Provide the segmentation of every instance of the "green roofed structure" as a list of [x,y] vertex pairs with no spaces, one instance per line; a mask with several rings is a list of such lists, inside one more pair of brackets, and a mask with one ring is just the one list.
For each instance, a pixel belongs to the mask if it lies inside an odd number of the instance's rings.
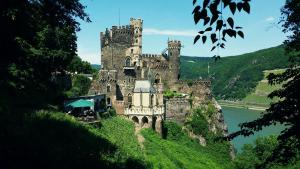
[[78,100],[73,102],[72,102],[66,105],[71,107],[74,108],[79,108],[83,107],[81,108],[86,107],[94,107],[94,102],[81,99]]

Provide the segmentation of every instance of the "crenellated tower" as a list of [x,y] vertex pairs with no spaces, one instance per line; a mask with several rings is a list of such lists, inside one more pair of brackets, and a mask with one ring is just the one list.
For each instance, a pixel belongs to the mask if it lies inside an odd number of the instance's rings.
[[181,42],[176,40],[170,40],[172,41],[168,41],[168,48],[169,64],[169,68],[171,73],[172,71],[169,83],[174,83],[178,81],[180,76],[180,58],[181,46]]
[[132,38],[133,42],[131,48],[130,46],[130,51],[127,52],[127,55],[130,55],[132,62],[133,65],[138,65],[138,67],[141,63],[140,62],[140,57],[142,54],[142,38],[143,24],[143,20],[141,19],[137,19],[131,18],[130,21],[130,25],[133,29],[133,36]]

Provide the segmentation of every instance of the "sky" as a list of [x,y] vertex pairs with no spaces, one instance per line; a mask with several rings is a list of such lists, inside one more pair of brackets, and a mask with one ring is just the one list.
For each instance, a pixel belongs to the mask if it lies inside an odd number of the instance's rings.
[[[149,53],[158,54],[167,47],[167,40],[180,40],[183,45],[181,55],[190,56],[206,56],[210,57],[216,54],[217,51],[210,52],[212,45],[209,43],[204,44],[200,43],[193,44],[194,38],[199,30],[203,29],[200,24],[195,25],[193,18],[192,12],[194,8],[192,4],[192,0],[81,0],[82,4],[86,6],[86,12],[92,21],[91,23],[80,21],[81,30],[77,34],[78,55],[84,60],[94,64],[100,64],[100,33],[114,25],[119,26],[119,20],[121,25],[128,25],[131,17],[143,19],[143,53]],[[237,26],[243,27],[245,38],[227,39],[226,48],[219,51],[221,57],[237,55],[251,52],[279,45],[284,41],[286,36],[282,31],[280,25],[277,24],[280,18],[280,10],[286,0],[252,0],[250,3],[252,13],[248,14],[244,12],[236,13],[233,17]],[[224,12],[225,16],[232,17],[227,8]]]

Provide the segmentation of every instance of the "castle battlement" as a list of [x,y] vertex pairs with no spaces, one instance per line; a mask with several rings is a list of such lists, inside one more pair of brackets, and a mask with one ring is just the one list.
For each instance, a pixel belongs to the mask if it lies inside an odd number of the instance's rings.
[[157,57],[157,58],[162,56],[159,54],[142,54],[142,57],[145,58],[152,58]]
[[180,50],[181,46],[181,41],[173,40],[169,40],[168,43],[168,48],[170,49],[174,49],[179,48]]
[[130,21],[135,21],[136,20],[142,22],[144,21],[140,18],[135,19],[137,18],[130,18]]

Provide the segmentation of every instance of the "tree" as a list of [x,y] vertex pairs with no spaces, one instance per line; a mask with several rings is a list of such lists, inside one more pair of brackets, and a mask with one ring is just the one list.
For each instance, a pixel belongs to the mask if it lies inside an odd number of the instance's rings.
[[[278,123],[286,125],[287,128],[278,136],[278,145],[274,150],[271,156],[266,161],[276,160],[277,162],[288,163],[299,154],[300,148],[300,104],[299,100],[300,94],[299,90],[300,82],[300,69],[299,65],[300,57],[300,0],[287,0],[281,11],[282,15],[281,21],[283,28],[283,32],[289,33],[288,39],[284,42],[286,53],[290,57],[291,65],[284,73],[275,75],[276,74],[269,74],[268,79],[270,84],[277,84],[284,83],[282,89],[272,92],[269,96],[270,98],[279,97],[280,101],[273,103],[261,117],[254,121],[241,124],[241,130],[231,134],[226,138],[232,139],[240,135],[247,136],[251,135],[260,130],[264,127],[277,124]],[[196,6],[193,12],[195,23],[202,19],[204,20],[204,27],[211,19],[211,25],[217,21],[216,27],[215,31],[219,31],[219,38],[216,38],[216,34],[211,34],[212,43],[218,42],[217,47],[221,47],[220,38],[220,33],[222,29],[223,38],[227,34],[231,37],[236,35],[236,32],[231,36],[222,28],[227,26],[223,24],[224,20],[222,22],[222,2],[224,8],[229,5],[230,10],[234,14],[237,8],[239,11],[244,10],[248,13],[250,13],[250,9],[249,0],[243,0],[240,2],[236,3],[231,0],[203,0],[203,6],[202,11],[200,6]],[[201,35],[213,29],[209,26],[206,30],[198,32],[201,34],[196,36],[194,42],[197,42]],[[227,22],[233,30],[234,21],[228,17]],[[209,8],[211,12],[212,20],[207,13],[207,8]],[[206,38],[202,37],[203,43],[205,43]],[[221,11],[216,10],[219,5],[220,7]],[[221,17],[221,20],[216,19]],[[195,4],[196,0],[192,2]]]
[[291,65],[284,73],[276,75],[271,73],[268,78],[270,84],[277,84],[284,83],[281,89],[272,92],[269,96],[270,98],[279,97],[281,101],[271,104],[266,113],[264,114],[258,119],[251,122],[241,124],[241,130],[229,136],[232,138],[238,135],[242,135],[247,136],[262,129],[263,127],[273,125],[278,123],[286,125],[286,129],[282,131],[278,138],[279,144],[274,151],[272,156],[267,161],[275,160],[283,163],[287,163],[294,159],[299,154],[300,148],[300,108],[300,104],[299,100],[300,94],[300,69],[299,65],[300,57],[300,3],[298,0],[287,0],[281,11],[282,15],[281,21],[284,33],[290,33],[290,35],[284,43],[286,47],[286,53],[290,56]]
[[[244,39],[244,33],[241,31],[242,27],[238,26],[234,21],[233,17],[225,17],[224,12],[228,7],[230,11],[233,15],[237,12],[245,11],[246,13],[250,13],[250,7],[249,0],[231,1],[233,0],[203,0],[203,6],[197,5],[197,0],[193,0],[194,9],[192,13],[194,17],[195,24],[199,24],[202,19],[203,21],[203,30],[200,30],[194,39],[194,44],[201,38],[204,45],[209,37],[210,37],[213,46],[211,50],[212,51],[216,49],[225,48],[226,38],[227,34],[230,38],[239,36]],[[219,52],[214,56],[215,60],[220,59]]]
[[0,82],[0,109],[4,110],[8,110],[13,107],[28,107],[33,108],[37,106],[41,106],[52,101],[58,100],[62,93],[60,88],[53,81],[57,73],[63,74],[71,61],[76,55],[77,48],[76,41],[76,33],[79,29],[79,24],[76,17],[86,21],[90,21],[87,15],[84,11],[84,6],[77,0],[66,0],[62,1],[44,0],[25,0],[21,1],[15,0],[2,0],[0,3],[0,21],[2,26],[1,45]]
[[92,74],[98,70],[96,70],[94,69],[89,62],[83,61],[77,56],[75,56],[72,60],[70,64],[68,65],[67,70],[73,72],[74,74],[74,72],[86,74]]
[[88,77],[81,75],[74,75],[72,79],[72,88],[68,91],[66,93],[68,97],[75,97],[82,96],[88,94],[89,89],[91,85],[91,81]]

